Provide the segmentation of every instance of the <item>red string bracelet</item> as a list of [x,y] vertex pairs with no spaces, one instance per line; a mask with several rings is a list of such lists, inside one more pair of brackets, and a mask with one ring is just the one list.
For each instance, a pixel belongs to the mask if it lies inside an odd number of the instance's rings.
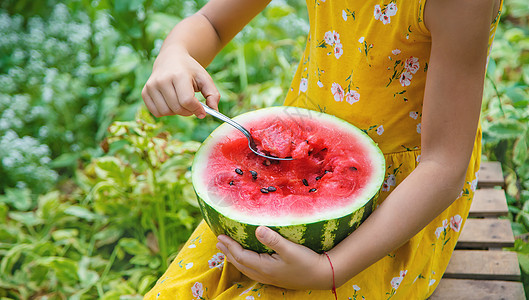
[[335,277],[333,265],[331,261],[330,257],[326,251],[323,251],[323,252],[327,257],[331,267],[332,272],[332,276],[333,282],[332,292],[334,295],[336,300],[338,299],[337,296],[336,288],[335,283]]

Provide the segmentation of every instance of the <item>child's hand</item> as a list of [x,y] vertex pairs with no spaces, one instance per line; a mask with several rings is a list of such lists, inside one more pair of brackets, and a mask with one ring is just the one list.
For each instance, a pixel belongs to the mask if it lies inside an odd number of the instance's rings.
[[142,92],[142,97],[147,107],[152,114],[157,117],[172,115],[176,115],[189,116],[193,114],[200,118],[205,117],[205,111],[195,96],[195,92],[201,92],[204,97],[208,106],[214,109],[218,110],[218,103],[220,98],[220,94],[214,84],[212,79],[205,69],[186,51],[181,48],[176,48],[163,48],[156,60],[154,64],[153,71],[150,77],[147,81]]
[[264,226],[260,226],[256,231],[256,236],[263,244],[277,252],[273,254],[261,254],[248,250],[242,248],[237,242],[225,235],[220,235],[218,238],[217,248],[223,252],[231,263],[240,271],[247,276],[252,279],[262,283],[290,289],[332,289],[332,272],[329,262],[324,254],[320,255],[306,247],[292,242],[284,238],[276,232]]

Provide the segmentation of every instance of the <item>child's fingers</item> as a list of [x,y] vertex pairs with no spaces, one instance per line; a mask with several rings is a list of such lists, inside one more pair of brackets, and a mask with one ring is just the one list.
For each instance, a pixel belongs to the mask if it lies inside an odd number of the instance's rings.
[[289,258],[294,256],[298,256],[299,252],[298,248],[301,246],[286,239],[278,233],[271,229],[265,226],[259,226],[256,230],[256,236],[261,243],[267,246],[279,254],[283,258]]
[[151,98],[153,101],[158,111],[161,115],[162,116],[174,115],[174,113],[168,106],[161,92],[156,89],[148,89],[148,93]]
[[147,91],[147,87],[145,86],[142,91],[142,97],[148,109],[153,115],[157,117],[161,117],[161,115],[159,111],[157,109],[152,99],[149,95]]
[[189,116],[193,114],[193,113],[189,111],[182,107],[181,106],[178,102],[176,91],[174,86],[171,80],[169,80],[163,84],[160,84],[159,89],[167,105],[171,110],[173,113],[171,114],[178,114],[184,116]]
[[206,112],[195,96],[195,91],[191,79],[183,80],[179,79],[177,80],[173,80],[173,84],[177,95],[178,101],[182,108],[194,114],[198,117],[201,118],[205,117]]
[[202,94],[206,100],[206,103],[209,107],[218,111],[218,105],[220,98],[220,94],[217,89],[210,75],[205,71],[201,76],[197,76],[197,85]]

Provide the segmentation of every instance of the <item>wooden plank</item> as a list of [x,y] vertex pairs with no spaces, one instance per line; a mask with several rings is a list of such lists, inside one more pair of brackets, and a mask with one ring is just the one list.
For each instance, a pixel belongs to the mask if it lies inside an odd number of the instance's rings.
[[508,208],[505,194],[504,190],[496,189],[485,188],[476,190],[472,204],[471,204],[469,216],[472,217],[489,217],[508,216]]
[[514,246],[514,239],[513,234],[509,220],[503,219],[467,219],[459,238],[456,248],[488,248],[492,247],[497,248]]
[[462,250],[456,250],[453,253],[448,266],[443,277],[445,278],[466,279],[494,280],[517,281],[521,281],[521,275],[517,256],[515,252],[505,251]]
[[500,299],[513,300],[526,300],[522,282],[502,281],[470,280],[456,279],[442,279],[437,288],[433,294],[429,299],[434,300],[496,300]]
[[479,170],[478,188],[494,187],[495,186],[505,187],[505,184],[502,172],[501,165],[499,162],[481,162],[480,171]]

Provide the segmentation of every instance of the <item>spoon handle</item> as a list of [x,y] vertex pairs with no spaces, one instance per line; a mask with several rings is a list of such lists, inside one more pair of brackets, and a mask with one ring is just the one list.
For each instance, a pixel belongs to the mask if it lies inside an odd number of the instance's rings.
[[204,108],[206,112],[212,116],[217,118],[231,125],[241,131],[245,136],[253,141],[253,138],[252,138],[250,133],[242,126],[230,118],[219,112],[209,107],[204,103],[200,102],[201,104]]

